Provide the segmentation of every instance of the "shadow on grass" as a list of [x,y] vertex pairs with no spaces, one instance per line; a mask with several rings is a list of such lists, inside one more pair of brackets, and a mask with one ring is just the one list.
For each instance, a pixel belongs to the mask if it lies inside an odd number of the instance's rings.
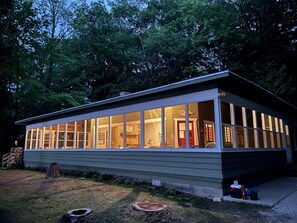
[[107,222],[111,222],[118,223],[123,222],[127,209],[129,209],[136,200],[140,192],[141,191],[133,189],[129,194],[111,205],[110,207],[100,212],[96,212],[89,216],[84,219],[84,222],[94,223],[98,222],[102,223]]
[[3,223],[17,223],[17,222],[16,218],[12,212],[6,209],[4,209],[0,207],[0,222]]

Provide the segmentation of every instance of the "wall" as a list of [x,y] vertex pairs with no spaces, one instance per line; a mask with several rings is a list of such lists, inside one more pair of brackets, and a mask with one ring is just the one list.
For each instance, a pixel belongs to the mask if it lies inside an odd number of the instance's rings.
[[238,180],[242,184],[251,187],[282,175],[287,166],[285,150],[257,151],[240,151],[208,152],[157,151],[150,151],[96,150],[78,149],[80,150],[24,150],[24,157],[25,167],[49,167],[50,163],[57,162],[61,169],[87,171],[97,171],[101,173],[111,174],[121,176],[126,176],[146,180],[160,180],[163,185],[172,185],[185,192],[204,197],[218,197],[228,193],[230,185],[234,180]]
[[174,184],[180,190],[200,196],[208,197],[222,196],[222,182],[221,159],[221,153],[217,152],[195,152],[191,153],[187,152],[167,151],[134,151],[112,150],[107,151],[97,150],[89,150],[85,149],[83,150],[25,150],[24,157],[25,167],[49,167],[50,163],[57,162],[61,169],[65,169],[87,171],[97,171],[101,173],[105,173],[123,176],[127,176],[137,178],[148,180],[156,179],[161,181],[163,185],[170,185]]

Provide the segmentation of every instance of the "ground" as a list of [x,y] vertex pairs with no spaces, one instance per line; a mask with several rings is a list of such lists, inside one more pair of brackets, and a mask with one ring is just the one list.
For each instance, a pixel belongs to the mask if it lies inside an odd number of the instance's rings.
[[[167,190],[157,189],[146,184],[132,183],[128,185],[119,182],[119,180],[105,180],[101,178],[101,183],[96,181],[80,177],[65,177],[45,179],[45,172],[27,170],[0,170],[0,222],[5,223],[9,223],[20,222],[24,223],[45,222],[60,222],[61,217],[69,210],[79,208],[90,207],[94,212],[83,220],[87,223],[96,222],[105,223],[109,222],[118,223],[134,222],[145,223],[171,223],[176,222],[180,223],[203,222],[229,222],[243,223],[264,222],[273,222],[277,219],[266,214],[271,212],[268,207],[247,204],[228,202],[216,203],[209,199],[195,197],[184,194],[179,194],[173,189]],[[167,208],[159,212],[146,212],[135,210],[132,205],[136,202],[147,202],[145,201],[166,204]]]

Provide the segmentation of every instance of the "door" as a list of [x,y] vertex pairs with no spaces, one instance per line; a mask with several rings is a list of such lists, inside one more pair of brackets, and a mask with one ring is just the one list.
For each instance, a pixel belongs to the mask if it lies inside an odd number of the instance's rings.
[[[178,146],[181,148],[185,148],[186,146],[186,125],[185,121],[177,121],[177,125],[178,129],[177,128],[178,136]],[[190,148],[195,145],[194,134],[194,121],[189,121],[189,144]]]

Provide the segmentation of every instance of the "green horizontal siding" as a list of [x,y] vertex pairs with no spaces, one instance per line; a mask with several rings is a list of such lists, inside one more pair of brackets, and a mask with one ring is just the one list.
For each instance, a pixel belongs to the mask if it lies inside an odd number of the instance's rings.
[[28,150],[24,152],[25,167],[48,167],[50,163],[55,162],[59,164],[61,169],[84,170],[89,170],[119,175],[128,176],[145,179],[156,179],[178,183],[221,188],[222,177],[221,164],[221,153],[198,153],[180,152],[158,151],[105,151],[99,150],[71,151],[51,150],[53,151],[37,150]]

